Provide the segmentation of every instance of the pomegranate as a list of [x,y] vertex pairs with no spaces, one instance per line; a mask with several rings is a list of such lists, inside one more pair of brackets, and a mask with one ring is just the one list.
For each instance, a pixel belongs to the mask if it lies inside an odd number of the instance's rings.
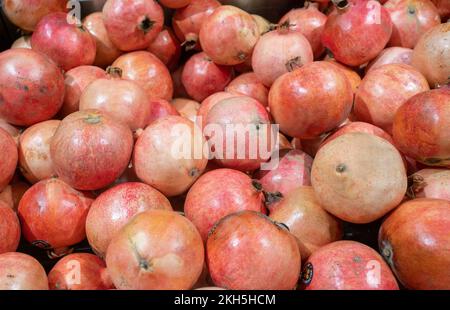
[[298,280],[301,266],[301,259],[295,237],[288,232],[284,227],[278,225],[265,215],[251,211],[244,211],[226,216],[215,225],[209,234],[206,247],[207,261],[211,277],[216,286],[234,290],[287,290],[295,288]]
[[304,65],[313,61],[313,52],[309,43],[305,36],[298,32],[292,31],[289,28],[285,29],[283,27],[278,30],[269,32],[263,35],[258,42],[255,47],[252,59],[252,66],[255,73],[259,80],[265,85],[269,87],[274,83],[276,79],[285,73],[290,72],[303,66]]
[[391,38],[388,44],[391,46],[398,46],[408,48],[414,48],[421,36],[428,30],[440,24],[441,20],[437,9],[430,0],[389,0],[384,5],[390,15],[393,26]]
[[177,110],[180,115],[192,121],[192,122],[196,122],[196,119],[198,111],[200,107],[200,103],[196,101],[188,99],[182,98],[178,98],[173,100],[172,99],[171,105]]
[[14,141],[15,141],[17,145],[18,143],[21,132],[18,128],[10,124],[4,120],[0,118],[0,129],[2,129],[6,131],[6,132],[10,134]]
[[148,97],[168,100],[172,100],[173,90],[173,84],[170,73],[166,67],[156,56],[149,52],[143,51],[136,52],[130,53],[120,56],[111,66],[122,69],[123,78],[131,80],[136,82],[146,90]]
[[372,70],[386,64],[402,64],[411,65],[412,59],[413,50],[408,48],[398,47],[390,47],[385,49],[374,59],[368,64],[365,70],[366,74],[368,74]]
[[198,110],[197,117],[197,123],[201,125],[202,129],[206,124],[208,112],[218,103],[225,99],[236,97],[238,96],[228,92],[218,92],[214,94],[205,99]]
[[178,98],[179,97],[186,98],[189,96],[188,95],[182,83],[181,76],[182,76],[182,72],[184,68],[184,65],[181,65],[181,66],[174,71],[173,70],[172,76],[174,92],[173,96]]
[[122,53],[111,41],[110,39],[103,20],[103,14],[100,12],[94,12],[86,17],[83,21],[83,26],[91,35],[95,39],[96,43],[96,54],[94,62],[94,65],[100,67],[105,68],[113,63]]
[[188,94],[192,98],[197,101],[202,101],[212,94],[223,91],[232,79],[233,75],[233,71],[232,67],[216,65],[209,56],[202,52],[192,56],[185,64],[182,74],[182,83]]
[[410,187],[408,189],[408,196],[412,198],[430,198],[441,199],[450,201],[450,170],[442,169],[424,169],[415,173],[410,177],[411,183]]
[[15,252],[19,244],[21,232],[20,228],[20,224],[16,214],[7,204],[0,200],[0,238],[2,239],[2,243],[0,245],[0,255],[4,253],[11,252]]
[[380,218],[394,208],[402,201],[407,189],[407,179],[405,167],[402,157],[393,145],[384,139],[374,135],[359,132],[345,134],[330,141],[318,151],[312,167],[312,183],[319,202],[326,210],[339,218],[348,222],[360,224],[372,222]]
[[204,261],[204,248],[200,235],[193,224],[184,217],[175,212],[163,210],[150,210],[138,214],[127,224],[121,230],[112,240],[108,248],[106,259],[108,270],[115,285],[119,289],[141,289],[184,290],[192,288],[202,272]]
[[174,9],[182,8],[190,4],[191,2],[191,0],[160,0],[160,2],[163,6]]
[[429,166],[435,166],[450,167],[450,140],[448,128],[450,121],[450,88],[442,88],[421,93],[411,98],[403,105],[398,110],[393,123],[393,136],[396,146],[407,156]]
[[384,48],[390,39],[392,31],[392,23],[388,12],[378,1],[356,0],[333,0],[337,8],[329,15],[322,34],[322,42],[326,48],[330,50],[338,61],[351,66],[359,66],[366,63],[376,57]]
[[62,249],[70,246],[82,241],[86,237],[85,230],[85,224],[86,218],[92,199],[85,197],[82,193],[75,190],[61,180],[54,178],[41,181],[32,186],[23,196],[19,204],[18,213],[22,226],[22,233],[26,240],[36,246],[46,249]]
[[403,204],[390,215],[381,226],[379,234],[379,245],[381,253],[389,264],[399,280],[406,288],[420,290],[433,290],[442,289],[446,290],[450,288],[450,259],[448,252],[450,241],[449,229],[450,225],[450,201],[435,199],[416,199]]
[[93,203],[89,211],[86,222],[86,232],[89,243],[97,255],[104,257],[108,246],[111,240],[117,233],[133,216],[144,211],[155,209],[172,210],[171,204],[165,196],[150,186],[142,183],[132,182],[121,184],[110,189],[101,194]]
[[291,136],[304,139],[313,139],[339,126],[348,116],[352,107],[353,101],[353,95],[350,83],[344,73],[334,65],[328,62],[322,61],[308,64],[299,69],[281,76],[273,85],[269,93],[269,106],[276,123],[280,124],[280,130],[284,133]]
[[181,54],[181,47],[180,43],[173,32],[169,27],[164,27],[162,31],[158,35],[155,40],[151,43],[147,50],[152,53],[156,56],[170,69],[175,69],[179,61]]
[[229,83],[225,90],[227,92],[238,95],[243,95],[251,97],[259,102],[266,107],[268,106],[268,95],[269,91],[267,87],[258,79],[257,75],[253,72],[249,72],[241,75],[237,77]]
[[112,43],[122,51],[132,51],[147,48],[149,45],[157,36],[162,29],[164,22],[164,12],[160,5],[155,0],[107,0],[103,7],[103,22]]
[[48,281],[46,273],[41,264],[34,258],[26,254],[15,252],[11,252],[0,254],[0,290],[48,290]]
[[353,69],[341,64],[338,62],[333,58],[328,58],[330,59],[325,60],[341,70],[345,75],[348,79],[351,85],[353,92],[353,94],[356,94],[360,84],[361,84],[362,80],[359,74],[355,71]]
[[23,195],[30,187],[31,186],[27,183],[19,181],[14,181],[4,189],[0,194],[0,201],[6,203],[9,207],[15,211],[17,211],[18,206],[21,199]]
[[18,39],[14,41],[11,47],[11,49],[18,48],[24,48],[31,49],[31,36],[27,35],[25,35],[18,38]]
[[275,25],[271,24],[268,20],[263,17],[259,15],[252,14],[251,16],[252,16],[257,24],[260,35],[262,35],[272,30],[274,30],[273,29]]
[[52,118],[62,106],[64,94],[64,77],[60,70],[45,56],[30,49],[12,49],[4,52],[0,53],[0,117],[12,124],[22,126],[28,126]]
[[254,48],[260,36],[257,23],[250,14],[236,7],[228,5],[217,7],[210,16],[206,17],[201,27],[199,36],[202,48],[209,57],[216,63],[220,65],[236,65],[244,62],[251,57]]
[[46,15],[38,24],[31,38],[32,49],[45,54],[57,64],[61,68],[66,71],[82,65],[93,65],[96,53],[96,41],[86,30],[78,20],[73,23],[68,23],[67,17],[66,13],[59,12]]
[[450,16],[450,3],[446,0],[431,0],[434,4],[435,5],[442,20],[448,19]]
[[[263,203],[263,195],[261,191],[261,184],[252,180],[249,176],[239,171],[228,169],[217,169],[204,174],[192,187],[189,191],[184,206],[184,211],[188,219],[192,221],[199,231],[204,241],[206,241],[210,229],[221,219],[227,215],[246,210],[261,212],[265,211]],[[223,184],[223,180],[226,180],[226,184]]]
[[317,250],[310,256],[303,269],[301,281],[306,290],[398,290],[399,288],[395,277],[381,256],[373,249],[363,244],[353,241],[338,241],[327,245]]
[[167,101],[163,99],[151,99],[150,102],[150,114],[149,118],[146,123],[148,125],[157,120],[161,118],[163,118],[167,116],[180,116],[179,112],[177,110],[172,104]]
[[0,152],[2,155],[2,159],[0,162],[0,191],[2,191],[9,183],[13,177],[15,172],[18,160],[18,152],[16,143],[10,134],[4,130],[0,128]]
[[19,166],[22,173],[30,183],[35,183],[41,180],[56,176],[50,154],[50,142],[61,122],[58,120],[50,120],[36,124],[26,129],[20,137],[19,144]]
[[65,118],[57,130],[52,140],[50,149],[55,171],[59,177],[73,187],[80,190],[94,190],[102,188],[112,183],[116,178],[120,176],[125,169],[129,164],[133,146],[133,138],[131,130],[124,124],[116,122],[106,115],[97,110],[87,110],[74,113]]

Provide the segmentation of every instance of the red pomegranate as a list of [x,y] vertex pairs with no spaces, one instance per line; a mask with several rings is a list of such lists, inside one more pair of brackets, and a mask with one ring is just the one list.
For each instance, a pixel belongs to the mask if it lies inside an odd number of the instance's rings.
[[6,132],[10,134],[14,141],[15,141],[17,145],[18,143],[21,132],[21,130],[14,126],[10,124],[4,120],[0,118],[0,129],[2,129],[6,131]]
[[325,47],[329,49],[338,61],[351,66],[359,66],[366,63],[376,57],[384,48],[390,39],[392,31],[392,23],[388,12],[378,1],[362,0],[332,0],[336,5],[336,9],[329,15],[324,29],[322,35],[322,41]]
[[112,42],[106,29],[103,19],[103,14],[100,12],[94,12],[86,17],[83,21],[83,26],[91,35],[95,39],[96,43],[96,55],[94,65],[103,68],[105,68],[113,63],[122,53]]
[[191,0],[160,0],[160,3],[164,6],[169,8],[176,9],[185,7],[191,3]]
[[37,183],[30,188],[24,195],[19,204],[18,213],[22,226],[22,233],[26,240],[36,246],[46,249],[62,249],[73,245],[81,241],[86,237],[85,230],[85,225],[86,217],[93,199],[85,197],[82,193],[75,190],[61,180],[55,178],[51,178]]
[[279,78],[273,85],[269,93],[269,106],[276,123],[280,124],[280,130],[289,136],[306,139],[316,138],[321,135],[339,126],[348,116],[352,107],[353,101],[353,94],[349,80],[341,70],[328,62],[321,61],[307,64],[301,68],[292,72],[286,74]]
[[152,53],[156,56],[170,69],[175,69],[178,64],[181,54],[181,47],[180,43],[173,32],[169,27],[164,27],[163,29],[153,41],[147,49],[148,51]]
[[15,211],[17,211],[18,205],[24,193],[30,188],[30,184],[20,181],[14,181],[9,185],[1,192],[0,193],[0,201],[4,203],[9,207]]
[[132,182],[121,184],[110,189],[101,194],[93,203],[89,211],[86,222],[86,235],[91,246],[97,255],[104,257],[108,246],[111,240],[117,233],[133,216],[144,211],[155,209],[172,210],[171,204],[165,196],[150,186],[142,183]]
[[395,117],[393,125],[393,137],[396,145],[402,153],[426,165],[435,166],[450,167],[450,132],[447,130],[450,123],[450,88],[442,88],[421,93],[411,98],[399,108]]
[[239,96],[228,92],[218,92],[214,94],[205,99],[202,103],[198,111],[197,116],[197,122],[202,129],[206,124],[207,118],[207,116],[210,110],[218,103],[225,99],[236,97]]
[[[239,171],[228,169],[217,169],[204,174],[192,187],[189,191],[184,206],[184,211],[188,219],[193,222],[199,231],[204,241],[206,241],[209,232],[214,225],[221,219],[227,215],[241,211],[247,210],[265,213],[263,202],[263,195],[261,189],[261,184],[252,180],[249,176]],[[227,184],[222,184],[225,179]]]
[[41,264],[36,259],[29,255],[17,252],[10,252],[8,253],[0,254],[0,290],[47,290],[49,289],[47,276],[45,271]]
[[13,49],[0,53],[0,96],[1,100],[0,111],[0,117],[12,124],[22,126],[28,126],[52,118],[62,106],[64,94],[64,77],[60,70],[45,56],[30,49]]
[[10,134],[4,130],[0,128],[0,152],[2,155],[2,159],[0,162],[0,193],[7,186],[13,177],[15,172],[18,161],[18,152],[16,143]]
[[446,290],[450,288],[450,259],[448,252],[450,241],[449,229],[450,225],[450,201],[435,199],[416,199],[403,204],[398,208],[385,220],[380,229],[379,236],[379,245],[381,253],[389,264],[399,280],[406,288],[418,290]]
[[245,211],[229,215],[218,222],[209,233],[206,249],[208,266],[212,280],[216,286],[234,290],[290,290],[295,288],[298,280],[301,266],[301,258],[295,237],[289,233],[285,227],[278,225],[269,218],[261,213],[250,211]]
[[47,55],[51,59],[61,68],[66,71],[82,65],[93,65],[96,53],[96,41],[82,25],[77,21],[69,23],[66,13],[59,12],[47,15],[39,22],[31,38],[32,49]]
[[333,58],[330,58],[325,60],[342,71],[348,79],[351,85],[352,90],[355,95],[360,85],[362,81],[362,80],[359,74],[353,69],[338,62]]
[[15,40],[11,46],[11,49],[18,48],[24,48],[31,49],[31,36],[29,35],[25,35],[20,37],[16,40]]
[[411,65],[412,59],[413,50],[408,48],[398,47],[388,47],[382,51],[379,55],[368,64],[365,70],[366,74],[367,74],[372,70],[386,64],[402,64]]
[[222,65],[236,65],[244,62],[252,56],[253,49],[259,39],[260,35],[257,23],[250,14],[236,7],[228,5],[223,5],[214,10],[210,16],[206,17],[201,26],[199,37],[201,45],[206,54],[216,63]]
[[4,202],[0,200],[0,237],[2,241],[0,245],[0,255],[4,253],[11,252],[15,252],[19,244],[21,233],[19,220],[18,220],[17,216],[12,208]]
[[408,189],[408,196],[412,198],[428,198],[441,199],[450,201],[450,170],[444,169],[423,169],[415,173],[410,177],[411,183],[410,187]]
[[161,118],[163,118],[167,116],[180,116],[179,112],[176,109],[172,104],[167,101],[163,99],[151,99],[150,102],[150,115],[148,120],[147,121],[147,125],[148,125],[157,120]]
[[172,100],[171,105],[177,110],[180,115],[192,121],[192,122],[196,122],[197,114],[201,104],[196,101],[188,99],[182,98],[177,98]]
[[138,214],[126,225],[120,231],[112,240],[108,248],[106,259],[106,263],[113,282],[118,289],[137,289],[184,290],[192,288],[202,272],[204,261],[204,249],[201,237],[193,224],[183,216],[173,211],[159,210],[150,210]]
[[237,95],[242,95],[251,97],[259,102],[266,107],[268,106],[268,95],[269,91],[267,87],[260,81],[254,72],[249,72],[240,75],[230,82],[224,91]]
[[395,277],[381,256],[373,249],[363,244],[353,241],[337,241],[320,248],[311,255],[303,268],[301,283],[306,290],[398,290],[399,288]]
[[122,51],[132,51],[147,48],[152,41],[156,38],[158,34],[162,29],[164,22],[164,12],[160,5],[155,0],[107,0],[103,7],[103,21],[111,42]]
[[50,120],[36,124],[26,129],[20,137],[19,144],[19,166],[22,173],[30,183],[35,183],[41,180],[56,176],[53,165],[50,153],[50,142],[61,122],[58,120]]
[[408,48],[414,48],[421,36],[430,29],[440,24],[441,20],[437,9],[430,0],[389,0],[384,5],[390,15],[393,26],[391,38],[388,44],[391,46],[396,46]]
[[111,66],[122,69],[122,75],[124,79],[128,79],[136,82],[145,89],[149,98],[156,98],[168,100],[172,100],[173,90],[173,84],[170,73],[167,68],[156,56],[149,52],[143,51],[136,52],[130,53],[120,56]]
[[133,146],[133,138],[131,130],[124,124],[115,121],[108,116],[97,110],[87,110],[74,113],[65,118],[61,123],[52,140],[50,149],[55,171],[59,177],[73,187],[80,190],[96,190],[104,187],[112,183],[117,178],[118,178],[129,164]]

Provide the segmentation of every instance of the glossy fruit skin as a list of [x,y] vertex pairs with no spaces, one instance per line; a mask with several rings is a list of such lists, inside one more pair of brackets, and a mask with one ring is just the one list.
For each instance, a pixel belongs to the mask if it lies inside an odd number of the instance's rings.
[[11,252],[15,252],[19,244],[21,233],[20,225],[19,220],[13,209],[4,202],[0,200],[0,236],[3,241],[0,246],[0,255],[4,253]]
[[149,105],[150,103],[150,115],[148,120],[147,121],[147,125],[149,125],[155,121],[161,118],[163,118],[167,116],[180,116],[179,112],[176,109],[171,103],[163,99],[151,99]]
[[[398,290],[399,288],[396,280],[388,265],[384,261],[382,257],[373,249],[363,244],[353,241],[336,241],[321,248],[312,254],[305,265],[301,281],[306,290]],[[308,274],[308,269],[312,272]]]
[[370,3],[365,0],[350,0],[348,9],[335,9],[328,17],[322,36],[322,42],[333,54],[336,59],[344,64],[352,66],[359,66],[373,59],[381,52],[388,42],[391,36],[392,30],[392,23],[388,11],[375,1]]
[[50,149],[55,171],[59,177],[73,187],[79,190],[96,190],[104,187],[112,183],[115,179],[119,177],[128,165],[130,161],[133,145],[133,138],[131,130],[125,125],[115,121],[105,114],[97,110],[87,110],[74,113],[65,118],[56,132],[52,140]]
[[6,253],[0,254],[0,290],[49,290],[47,276],[43,267],[36,259],[29,255],[17,252],[10,252]]
[[225,88],[231,81],[233,76],[233,71],[232,67],[226,66],[222,66],[215,64],[209,56],[203,52],[201,52],[192,56],[185,64],[182,74],[182,82],[189,96],[195,100],[200,102],[213,94],[224,90]]
[[450,102],[450,88],[442,88],[421,93],[411,98],[403,105],[398,110],[395,117],[393,127],[393,137],[396,145],[402,153],[426,165],[433,166],[450,167],[450,142],[449,131],[444,128],[447,128],[450,121],[450,107],[448,103]]
[[366,74],[367,74],[372,70],[386,64],[401,64],[412,65],[412,58],[413,50],[408,48],[398,47],[388,47],[381,52],[378,56],[369,63],[365,70]]
[[176,98],[171,101],[171,105],[177,110],[180,115],[190,120],[195,123],[196,121],[198,110],[200,107],[200,103],[196,102],[198,101],[182,98]]
[[[249,176],[241,172],[230,169],[216,169],[205,174],[192,186],[187,195],[184,207],[184,211],[187,217],[198,229],[204,241],[206,241],[209,232],[214,225],[222,218],[230,214],[246,210],[260,212],[264,212],[263,197],[261,190],[257,188]],[[226,184],[223,184],[223,180],[227,180]]]
[[122,77],[136,82],[145,89],[149,98],[156,98],[168,100],[171,100],[173,95],[173,82],[169,71],[166,67],[156,56],[149,52],[143,51],[138,51],[123,55],[116,60],[111,66],[122,69]]
[[[258,26],[252,16],[239,8],[227,5],[223,5],[214,10],[212,14],[205,19],[201,26],[199,37],[204,52],[216,63],[220,65],[236,65],[244,62],[251,57],[254,48],[260,36]],[[227,41],[227,45],[222,43]]]
[[64,91],[64,77],[60,70],[45,56],[30,49],[13,49],[0,53],[0,96],[1,100],[0,111],[0,117],[14,125],[27,126],[52,118],[58,111],[63,103]]
[[236,97],[239,96],[228,92],[218,92],[214,94],[205,99],[202,103],[198,111],[197,116],[197,123],[200,127],[204,128],[206,124],[207,120],[207,116],[210,110],[218,103],[225,99]]
[[236,95],[242,95],[252,97],[266,107],[268,106],[268,96],[269,90],[258,78],[254,72],[249,72],[240,75],[231,81],[225,89],[225,91]]
[[113,238],[107,252],[106,263],[112,279],[117,289],[153,289],[184,290],[192,288],[201,274],[204,263],[204,247],[199,233],[191,222],[176,212],[163,210],[151,210],[138,214]]
[[295,238],[283,227],[278,225],[261,213],[250,211],[244,211],[229,215],[218,222],[211,231],[208,237],[206,249],[208,266],[213,283],[217,286],[235,290],[290,290],[295,288],[298,280],[301,266],[301,258]]
[[12,179],[15,172],[18,161],[18,152],[16,143],[10,134],[3,129],[0,128],[0,152],[2,155],[2,159],[0,162],[0,193],[7,186]]
[[50,142],[61,122],[58,120],[50,120],[36,124],[26,129],[19,138],[19,166],[22,173],[30,183],[35,183],[42,180],[56,176],[50,154]]
[[23,235],[27,241],[39,247],[47,249],[58,249],[70,246],[82,241],[86,237],[84,225],[89,208],[92,202],[92,199],[85,197],[82,193],[75,190],[64,182],[55,178],[39,181],[29,189],[23,196],[19,204],[18,213],[22,226],[22,231]]
[[83,26],[75,24],[69,24],[67,21],[67,14],[60,12],[47,15],[40,21],[32,35],[31,40],[32,49],[46,55],[51,59],[62,69],[66,71],[82,65],[93,65],[96,53],[96,41]]
[[174,70],[177,66],[180,59],[181,53],[181,47],[180,43],[170,27],[164,27],[163,29],[153,41],[147,49],[148,51],[152,53],[160,59],[169,69]]
[[144,211],[155,209],[172,210],[170,203],[166,197],[158,191],[150,186],[142,183],[134,182],[123,183],[108,190],[103,193],[93,202],[88,214],[86,221],[86,232],[88,240],[95,253],[101,257],[104,257],[108,246],[111,240],[118,232],[133,216]]
[[[315,138],[337,127],[348,117],[353,103],[353,93],[350,83],[344,73],[328,62],[321,61],[307,64],[299,69],[281,76],[273,85],[269,93],[269,106],[276,123],[280,124],[280,130],[287,135],[298,138],[309,139]],[[301,88],[302,92],[297,91]],[[327,85],[326,89],[323,85]]]
[[112,43],[122,51],[132,51],[147,48],[150,43],[155,39],[162,29],[164,22],[164,15],[163,10],[159,4],[153,0],[109,0],[104,4],[102,13],[104,24]]
[[428,0],[389,0],[384,5],[390,15],[393,26],[392,34],[388,45],[410,48],[414,48],[421,36],[428,30],[440,24],[441,20],[437,8]]
[[389,264],[399,280],[406,288],[420,290],[450,289],[449,273],[450,259],[447,253],[450,246],[450,236],[448,232],[450,225],[450,201],[435,199],[416,199],[403,204],[398,208],[385,220],[380,229],[379,236],[379,245],[381,253]]
[[354,70],[353,69],[338,62],[333,58],[330,58],[326,60],[326,61],[333,65],[342,71],[349,81],[350,82],[353,93],[355,95],[357,91],[360,84],[361,84],[362,80],[359,74]]
[[372,70],[365,76],[357,91],[354,104],[353,115],[360,121],[371,123],[381,128],[390,133],[392,132],[392,124],[397,110],[409,99],[415,95],[429,90],[429,86],[427,81],[421,73],[413,67],[405,64],[388,64]]
[[412,182],[411,186],[408,189],[408,193],[407,193],[410,198],[426,198],[441,199],[450,201],[450,170],[446,169],[423,169],[413,174],[410,178]]

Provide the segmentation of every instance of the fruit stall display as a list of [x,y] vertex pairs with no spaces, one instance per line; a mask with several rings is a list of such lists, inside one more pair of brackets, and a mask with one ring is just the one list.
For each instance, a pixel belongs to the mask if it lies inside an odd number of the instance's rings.
[[[3,0],[0,24],[0,243],[0,289],[26,290],[154,290],[224,289],[235,290],[408,290],[450,289],[450,21],[450,0],[319,0],[305,1],[129,0],[82,1],[75,5],[64,0]],[[180,148],[185,156],[174,156]],[[278,163],[265,169],[275,158]],[[238,132],[227,131],[231,124]],[[251,152],[256,140],[256,155]]]

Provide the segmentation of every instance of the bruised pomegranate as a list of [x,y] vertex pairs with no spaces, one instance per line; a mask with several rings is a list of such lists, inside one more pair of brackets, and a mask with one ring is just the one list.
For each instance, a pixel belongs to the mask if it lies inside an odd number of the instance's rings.
[[410,177],[411,183],[408,189],[408,195],[412,198],[430,198],[441,199],[450,201],[450,170],[444,169],[423,169],[415,173]]
[[[189,191],[184,206],[184,211],[188,219],[192,221],[199,231],[204,241],[206,241],[210,229],[222,218],[230,214],[246,210],[260,212],[264,212],[263,197],[260,184],[254,181],[247,175],[239,171],[228,169],[217,169],[204,174],[192,187]],[[223,184],[223,180],[226,180],[226,184]]]
[[50,150],[55,171],[59,177],[73,187],[80,190],[96,190],[104,187],[112,183],[115,179],[121,175],[129,163],[133,146],[133,138],[131,130],[124,124],[116,122],[108,116],[97,110],[87,110],[74,113],[65,118],[57,130],[52,140]]
[[6,253],[0,254],[0,290],[47,290],[49,289],[47,276],[45,271],[41,264],[36,259],[29,255],[17,252]]
[[398,290],[399,288],[396,280],[388,265],[384,261],[382,257],[373,249],[363,244],[353,241],[337,241],[321,248],[316,251],[310,256],[303,269],[301,281],[306,290]]
[[450,286],[450,258],[448,254],[450,243],[449,229],[450,225],[450,201],[435,199],[416,199],[403,204],[390,215],[381,226],[379,234],[379,245],[381,253],[389,264],[399,280],[406,288],[420,290],[448,290]]
[[207,118],[207,116],[210,110],[218,103],[225,99],[236,97],[239,96],[228,92],[218,92],[214,94],[205,99],[202,103],[198,111],[197,116],[197,122],[202,129],[206,124]]
[[295,288],[298,280],[301,266],[301,259],[298,247],[294,236],[289,233],[284,227],[278,225],[263,214],[250,211],[245,211],[229,215],[219,221],[209,233],[206,249],[208,266],[212,280],[216,286],[234,290],[290,290]]
[[64,95],[64,77],[60,70],[45,56],[30,49],[13,49],[0,53],[0,117],[13,125],[28,126],[52,118],[62,106]]
[[175,69],[179,61],[181,54],[181,48],[180,43],[173,32],[169,27],[164,27],[163,29],[153,41],[150,45],[147,50],[152,53],[156,56],[170,69]]
[[179,98],[172,100],[171,105],[177,110],[180,115],[192,121],[192,122],[196,122],[197,112],[198,114],[198,109],[200,108],[200,104],[196,101],[188,99],[182,98]]
[[15,40],[11,46],[11,49],[18,48],[22,48],[31,49],[31,36],[27,35],[25,35],[20,37],[16,40]]
[[18,152],[16,143],[10,134],[4,130],[0,128],[0,152],[2,155],[2,159],[0,162],[0,193],[7,186],[13,177],[15,172],[18,160]]
[[150,210],[138,214],[127,224],[118,233],[112,240],[108,248],[106,259],[106,263],[113,282],[118,289],[137,289],[184,290],[192,288],[202,272],[204,263],[204,249],[201,237],[193,224],[183,216],[173,211],[159,210]]
[[167,101],[163,99],[151,99],[150,102],[150,113],[149,118],[147,121],[147,125],[148,125],[157,120],[161,118],[163,118],[167,116],[177,116],[181,115],[179,113],[173,105]]
[[366,74],[367,74],[372,70],[386,64],[402,64],[411,65],[412,59],[413,50],[408,48],[398,47],[388,47],[382,51],[379,55],[368,64],[365,70]]
[[0,200],[0,237],[2,241],[0,245],[0,255],[4,253],[11,252],[15,252],[19,244],[21,234],[20,225],[18,218],[13,209],[4,202]]
[[267,107],[268,105],[268,95],[269,91],[267,87],[260,81],[254,72],[248,72],[240,75],[230,82],[224,91],[234,94],[238,95],[242,95],[251,97],[259,102],[263,105]]

